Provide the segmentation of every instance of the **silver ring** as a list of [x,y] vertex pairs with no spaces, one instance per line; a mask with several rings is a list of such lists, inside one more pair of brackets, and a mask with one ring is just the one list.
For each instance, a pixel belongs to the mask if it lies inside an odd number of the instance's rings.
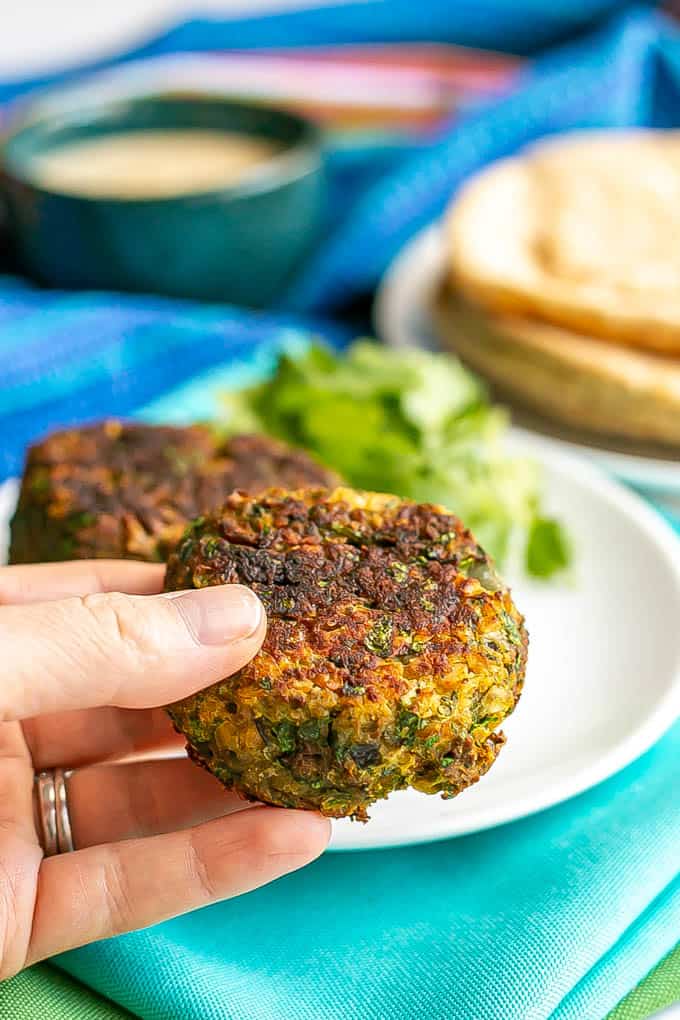
[[43,849],[46,857],[71,852],[75,849],[73,841],[72,830],[68,806],[67,782],[72,774],[71,770],[56,768],[41,772],[35,778],[35,792],[38,823]]

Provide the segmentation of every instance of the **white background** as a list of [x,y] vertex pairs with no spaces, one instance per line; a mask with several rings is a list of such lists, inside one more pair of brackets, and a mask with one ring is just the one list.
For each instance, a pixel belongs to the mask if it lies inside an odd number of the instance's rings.
[[79,0],[0,0],[0,78],[20,77],[100,56],[128,47],[184,17],[204,13],[209,15],[237,13],[244,14],[306,6],[319,6],[332,0],[192,0]]

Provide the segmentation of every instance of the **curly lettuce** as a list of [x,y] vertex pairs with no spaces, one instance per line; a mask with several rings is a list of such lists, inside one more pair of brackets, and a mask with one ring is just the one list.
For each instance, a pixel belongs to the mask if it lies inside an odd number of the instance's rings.
[[394,350],[360,339],[340,356],[321,346],[313,346],[297,356],[282,355],[273,377],[259,384],[225,395],[227,428],[231,431],[260,431],[306,448],[356,487],[392,492],[416,500],[442,503],[459,515],[498,562],[504,562],[517,541],[522,543],[526,570],[537,578],[549,578],[570,564],[569,540],[561,524],[542,512],[539,469],[531,459],[510,454],[505,443],[508,424],[506,412],[490,403],[484,384],[452,356],[412,349]]

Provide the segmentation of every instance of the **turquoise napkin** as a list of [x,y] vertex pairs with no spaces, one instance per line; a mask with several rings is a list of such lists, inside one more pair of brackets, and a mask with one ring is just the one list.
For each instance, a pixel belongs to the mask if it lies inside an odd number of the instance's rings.
[[146,1020],[497,1020],[599,1020],[673,947],[680,931],[680,728],[678,724],[657,746],[615,778],[565,804],[525,820],[473,836],[408,849],[326,855],[310,867],[249,895],[143,931],[73,952],[57,960],[59,966]]

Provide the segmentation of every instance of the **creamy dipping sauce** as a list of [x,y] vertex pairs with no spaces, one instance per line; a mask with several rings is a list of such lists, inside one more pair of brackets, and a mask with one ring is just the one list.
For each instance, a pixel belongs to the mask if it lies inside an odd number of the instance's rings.
[[149,130],[105,135],[77,142],[45,153],[36,160],[34,176],[39,185],[53,191],[100,198],[147,199],[211,191],[240,183],[282,150],[276,143],[247,134],[205,130]]

